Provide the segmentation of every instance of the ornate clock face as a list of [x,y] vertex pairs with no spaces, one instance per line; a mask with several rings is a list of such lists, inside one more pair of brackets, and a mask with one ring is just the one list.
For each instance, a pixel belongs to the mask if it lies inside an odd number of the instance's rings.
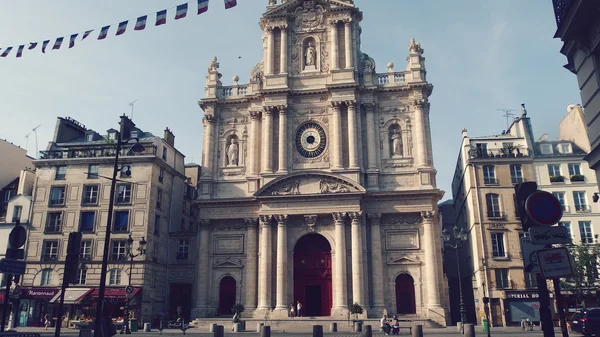
[[307,158],[314,158],[320,156],[325,151],[326,145],[326,135],[324,129],[318,124],[314,122],[307,122],[299,127],[296,133],[296,138],[295,142],[298,152],[303,156]]

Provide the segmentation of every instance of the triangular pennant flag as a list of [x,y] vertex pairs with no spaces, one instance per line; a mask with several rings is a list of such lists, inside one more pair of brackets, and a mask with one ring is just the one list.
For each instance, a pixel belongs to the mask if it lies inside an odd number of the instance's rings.
[[70,39],[69,48],[70,48],[74,47],[75,43],[75,40],[78,35],[78,33],[77,33],[70,35]]
[[18,48],[17,54],[16,56],[17,58],[22,57],[23,51],[25,46],[24,45],[20,45]]
[[228,9],[229,9],[236,6],[237,5],[237,1],[235,0],[224,0],[225,2],[225,8]]
[[139,17],[136,22],[136,24],[134,30],[141,30],[145,29],[147,18],[146,14],[145,16]]
[[36,48],[36,47],[38,43],[36,42],[34,43],[30,43],[30,47],[29,45],[28,50],[32,50],[32,49]]
[[91,33],[92,32],[94,31],[92,30],[87,30],[89,31],[85,31],[82,37],[82,40],[86,39]]
[[108,31],[110,27],[110,25],[108,26],[102,27],[100,33],[98,37],[98,40],[101,40],[106,38],[108,33]]
[[188,8],[188,4],[187,3],[177,6],[176,11],[175,20],[177,20],[186,17]]
[[56,49],[60,49],[62,43],[64,38],[62,37],[58,37],[60,38],[57,38],[54,45],[52,49],[54,50]]
[[156,13],[156,21],[155,26],[158,26],[166,23],[166,20],[167,10],[163,10]]
[[45,40],[44,42],[43,40],[42,47],[42,52],[45,53],[45,50],[50,41],[51,40]]
[[198,10],[197,14],[199,15],[208,11],[208,8],[209,0],[198,0]]
[[117,30],[116,36],[121,35],[124,33],[125,33],[127,27],[128,21],[124,21],[120,23],[119,24]]
[[4,57],[8,56],[8,55],[12,49],[14,47],[9,47],[5,49],[4,52],[3,51],[1,55],[0,53],[0,57]]

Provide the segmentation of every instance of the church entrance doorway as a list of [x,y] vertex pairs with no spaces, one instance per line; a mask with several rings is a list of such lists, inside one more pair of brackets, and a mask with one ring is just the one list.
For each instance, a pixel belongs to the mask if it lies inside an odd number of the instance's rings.
[[310,234],[301,238],[296,244],[294,250],[294,295],[295,305],[299,300],[302,305],[303,316],[331,316],[332,298],[331,247],[328,241],[322,235],[316,234]]
[[414,314],[416,313],[416,305],[415,296],[414,279],[410,275],[406,274],[401,274],[397,276],[395,283],[396,293],[396,310],[399,315]]
[[234,278],[230,276],[225,276],[227,277],[222,278],[219,285],[219,300],[218,315],[230,315],[232,312],[232,308],[236,303],[236,282]]

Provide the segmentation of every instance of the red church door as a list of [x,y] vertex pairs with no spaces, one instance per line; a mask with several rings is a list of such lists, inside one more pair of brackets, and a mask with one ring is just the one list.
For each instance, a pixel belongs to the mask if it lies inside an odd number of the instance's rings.
[[219,300],[218,315],[232,315],[232,308],[236,303],[236,282],[234,278],[230,276],[228,276],[221,279],[219,287]]
[[299,301],[302,303],[303,315],[307,317],[316,316],[330,316],[332,303],[332,284],[331,261],[331,247],[328,241],[323,236],[316,234],[310,234],[301,238],[296,244],[294,251],[294,298],[295,304]]
[[414,280],[410,275],[406,274],[400,274],[396,279],[395,283],[396,293],[396,305],[398,315],[415,314],[416,312],[416,306]]

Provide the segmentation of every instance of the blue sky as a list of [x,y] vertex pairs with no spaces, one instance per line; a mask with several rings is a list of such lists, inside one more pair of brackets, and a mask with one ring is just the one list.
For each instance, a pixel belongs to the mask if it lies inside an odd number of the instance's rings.
[[[268,0],[238,0],[238,7],[225,11],[222,0],[211,0],[209,12],[196,17],[193,3],[187,18],[173,21],[174,9],[169,10],[167,25],[153,27],[154,12],[181,4],[186,0],[62,0],[50,1],[28,0],[1,0],[0,6],[0,48],[14,47],[9,57],[0,59],[0,126],[0,137],[25,147],[25,135],[38,125],[39,150],[44,149],[53,134],[57,116],[69,116],[100,132],[115,126],[121,114],[132,112],[129,103],[135,100],[134,120],[140,128],[161,135],[166,126],[176,134],[176,145],[191,161],[200,162],[202,143],[202,112],[196,102],[203,97],[207,68],[213,56],[218,56],[225,85],[230,85],[233,75],[239,75],[241,84],[247,82],[250,70],[261,59],[261,33],[258,22]],[[451,197],[450,185],[463,126],[474,136],[500,133],[506,127],[506,120],[498,109],[519,109],[521,103],[526,103],[537,138],[544,133],[556,138],[559,120],[566,114],[566,105],[580,102],[575,76],[561,67],[567,62],[560,53],[561,41],[552,38],[556,29],[551,1],[495,0],[412,0],[354,0],[364,14],[362,49],[377,61],[377,72],[385,72],[387,62],[395,62],[397,72],[404,69],[408,43],[412,36],[420,41],[425,51],[428,80],[435,86],[431,100],[431,118],[435,165],[438,170],[438,186],[446,191],[445,199]],[[15,58],[17,45],[61,37],[66,40],[59,51],[25,51],[24,58]],[[68,35],[96,28],[89,38],[68,50]],[[144,14],[150,14],[146,31],[133,31],[132,20]],[[125,35],[115,36],[117,23],[127,19],[131,20]],[[112,23],[107,40],[96,41],[99,28]],[[35,154],[35,141],[32,133],[27,146],[30,156]]]

